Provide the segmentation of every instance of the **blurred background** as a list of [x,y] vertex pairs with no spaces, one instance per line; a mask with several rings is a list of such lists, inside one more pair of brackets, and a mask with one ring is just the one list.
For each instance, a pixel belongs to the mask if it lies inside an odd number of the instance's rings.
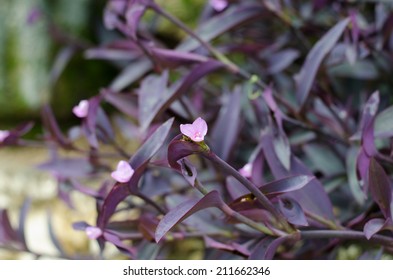
[[[28,120],[34,120],[35,124],[33,131],[28,134],[26,138],[35,138],[43,133],[40,123],[40,113],[43,105],[50,103],[62,129],[66,131],[79,121],[72,113],[72,109],[80,100],[97,94],[100,89],[108,85],[117,73],[116,65],[88,58],[85,51],[89,48],[102,45],[119,35],[104,28],[102,18],[106,0],[0,0],[0,130],[6,130]],[[51,234],[55,235],[68,253],[82,256],[89,251],[99,251],[95,243],[88,240],[84,232],[74,231],[71,226],[73,222],[83,220],[94,223],[95,219],[95,204],[93,199],[75,192],[70,195],[75,209],[70,209],[63,201],[58,200],[58,184],[50,174],[40,171],[35,167],[49,158],[46,148],[6,148],[0,149],[0,208],[8,210],[12,224],[17,225],[21,207],[30,204],[26,224],[26,243],[32,251],[42,254],[41,258],[51,258],[57,255],[57,251],[51,240]],[[191,26],[196,24],[197,17],[206,2],[202,0],[179,0],[175,1],[156,1]],[[169,44],[178,42],[184,34],[173,32],[167,22],[162,20],[155,23],[163,39]],[[16,252],[0,247],[0,259],[33,259],[39,256],[30,253]],[[108,248],[108,258],[121,258],[117,249]],[[148,22],[154,19],[147,13],[143,21]]]
[[[116,64],[101,60],[90,59],[87,49],[103,45],[122,35],[112,31],[105,30],[103,23],[103,11],[107,0],[0,0],[0,130],[9,129],[27,120],[35,121],[34,129],[25,137],[32,139],[39,137],[43,132],[40,123],[41,108],[45,104],[50,103],[62,129],[67,133],[79,120],[72,113],[72,108],[81,100],[97,94],[101,88],[108,86],[116,76],[123,65]],[[25,205],[30,207],[25,228],[27,244],[31,250],[40,254],[16,252],[0,247],[0,259],[16,259],[55,258],[58,252],[51,239],[55,236],[69,255],[78,255],[82,258],[89,252],[98,252],[97,242],[88,240],[84,232],[76,231],[71,226],[73,222],[82,220],[94,224],[96,212],[94,200],[77,192],[71,192],[71,199],[75,208],[71,208],[58,198],[58,184],[51,175],[40,171],[35,167],[49,159],[47,148],[10,148],[0,148],[0,209],[8,209],[12,224],[17,225],[21,208]],[[208,1],[204,0],[156,0],[162,7],[192,28],[198,24],[198,19]],[[148,11],[143,18],[142,25],[154,26],[155,36],[170,47],[176,45],[185,35],[164,19],[155,17]],[[361,252],[355,245],[339,248],[338,258],[343,259],[357,258]],[[200,244],[192,241],[189,245],[183,242],[181,250],[184,255],[187,249],[191,252],[186,258],[203,258],[202,251],[197,248]],[[108,246],[105,257],[113,259],[123,258],[116,248]],[[350,87],[354,83],[344,83]],[[350,73],[345,69],[344,74]],[[371,72],[372,68],[366,67]]]

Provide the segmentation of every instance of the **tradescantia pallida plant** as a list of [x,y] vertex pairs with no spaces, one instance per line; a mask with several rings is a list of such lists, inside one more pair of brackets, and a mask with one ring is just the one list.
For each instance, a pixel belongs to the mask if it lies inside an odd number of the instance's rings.
[[[88,100],[82,100],[72,111],[80,122],[78,130],[90,144],[88,150],[81,148],[73,138],[66,135],[48,106],[43,109],[44,141],[56,156],[39,167],[53,173],[68,189],[59,189],[59,197],[70,205],[69,192],[80,192],[95,199],[97,207],[96,224],[92,225],[82,221],[73,225],[76,230],[82,230],[103,249],[110,242],[129,258],[162,259],[182,240],[203,240],[203,257],[207,259],[336,259],[339,249],[354,243],[360,250],[359,258],[372,258],[393,253],[392,195],[392,156],[393,117],[390,74],[393,49],[392,23],[393,9],[391,4],[375,3],[351,4],[340,1],[240,1],[206,1],[197,27],[193,29],[152,0],[110,0],[103,13],[105,27],[113,32],[110,42],[84,50],[88,59],[105,59],[122,69],[110,85]],[[10,242],[29,250],[9,222],[7,212],[2,210],[0,240],[4,245]],[[0,145],[29,145],[22,135],[30,128],[30,124],[8,131],[0,131]],[[173,46],[168,45],[156,25],[164,19],[187,35]],[[95,177],[104,178],[99,190],[80,184],[81,180]],[[139,145],[135,151],[129,151],[117,142],[120,134]],[[79,153],[79,157],[63,158],[57,150],[67,150]],[[115,218],[131,210],[136,210],[138,218]],[[102,151],[103,146],[116,152],[110,156]],[[73,258],[60,249],[61,257]],[[117,162],[117,168],[113,169],[113,156]]]

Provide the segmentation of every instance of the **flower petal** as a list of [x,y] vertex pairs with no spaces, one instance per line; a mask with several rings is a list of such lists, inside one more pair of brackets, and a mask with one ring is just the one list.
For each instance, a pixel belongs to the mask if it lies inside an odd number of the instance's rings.
[[117,169],[111,173],[112,178],[121,183],[125,183],[129,181],[134,173],[134,169],[131,167],[129,163],[123,160],[119,162],[117,166]]
[[182,124],[181,123],[180,128],[181,133],[185,135],[186,136],[187,136],[192,139],[196,132],[196,131],[193,125],[191,124]]
[[87,235],[89,239],[94,240],[100,237],[103,233],[101,229],[97,227],[91,226],[87,226],[85,230],[86,234]]
[[78,105],[73,108],[72,110],[75,115],[80,118],[84,118],[88,115],[89,103],[87,100],[81,100]]
[[248,163],[242,167],[239,171],[239,173],[243,176],[247,178],[250,178],[252,174],[252,163]]
[[193,122],[194,129],[195,128],[203,137],[207,134],[208,128],[206,121],[200,117]]
[[10,132],[6,130],[0,130],[0,143],[4,141],[10,134]]
[[211,0],[209,1],[211,6],[218,12],[222,11],[223,10],[228,6],[228,2],[225,0]]

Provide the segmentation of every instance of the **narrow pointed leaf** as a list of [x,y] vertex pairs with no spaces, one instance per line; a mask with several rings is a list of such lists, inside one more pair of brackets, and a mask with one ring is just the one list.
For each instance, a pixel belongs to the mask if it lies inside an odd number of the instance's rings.
[[170,210],[161,220],[157,227],[155,235],[155,239],[157,243],[163,238],[168,231],[191,215],[201,210],[212,207],[217,207],[223,203],[218,192],[216,191],[212,191],[200,199],[198,198],[189,200],[182,203],[176,207]]
[[118,204],[124,200],[125,198],[131,194],[127,185],[123,184],[116,183],[114,187],[111,190],[105,199],[97,218],[97,226],[103,229],[109,220],[109,219],[115,211]]
[[98,140],[96,132],[97,116],[101,100],[101,96],[96,96],[89,99],[88,113],[86,117],[86,118],[83,119],[82,127],[88,141],[91,147],[96,148],[98,148]]
[[193,165],[185,158],[182,159],[177,162],[180,164],[181,168],[181,172],[183,175],[183,176],[191,186],[194,186],[197,174],[197,171],[194,165]]
[[389,220],[382,219],[378,218],[376,218],[368,221],[364,226],[363,231],[365,235],[368,240],[375,234],[382,230],[389,224]]
[[[321,216],[334,221],[333,208],[331,202],[321,183],[315,178],[304,187],[298,190],[288,193],[288,195],[298,201],[304,210]],[[289,171],[281,164],[276,155],[273,148],[272,138],[270,134],[265,134],[262,138],[263,151],[271,171],[275,178],[279,179],[284,177],[300,175],[304,175],[313,176],[312,172],[298,159],[292,155],[291,158],[291,168]]]
[[277,238],[271,237],[265,237],[256,245],[252,253],[250,254],[249,259],[252,260],[272,260],[279,246],[289,238],[287,237],[281,237]]
[[197,63],[204,62],[208,60],[208,58],[204,56],[188,52],[186,52],[175,50],[166,49],[158,48],[151,48],[152,55],[159,61],[160,65],[171,68],[175,68],[179,66],[182,66],[186,64]]
[[301,108],[307,99],[309,94],[318,70],[323,60],[332,49],[335,45],[343,33],[349,22],[348,18],[339,22],[322,37],[314,46],[307,56],[305,61],[297,77],[297,81],[296,97]]
[[389,218],[392,219],[392,211],[391,207],[392,199],[392,194],[391,183],[389,178],[380,164],[373,158],[371,158],[368,175],[369,181],[369,186],[371,194],[374,200],[378,205],[385,218]]
[[138,110],[137,108],[133,103],[132,97],[129,95],[111,92],[106,93],[108,94],[104,94],[104,97],[106,101],[115,107],[120,111],[125,114],[136,119]]
[[357,175],[356,170],[357,170],[356,165],[356,161],[358,152],[358,148],[352,147],[348,150],[346,158],[346,169],[348,181],[349,188],[352,194],[356,201],[359,205],[363,205],[365,202],[365,196],[360,186]]
[[314,179],[314,177],[313,176],[303,175],[296,175],[298,176],[293,176],[277,180],[266,184],[260,187],[260,190],[266,195],[270,197],[273,197],[281,194],[298,190],[304,187]]
[[[263,11],[262,7],[259,5],[243,5],[227,9],[226,11],[210,19],[200,26],[196,32],[197,35],[203,40],[207,42],[213,39],[231,29],[245,22],[261,15]],[[187,38],[182,44],[177,47],[178,50],[186,51],[190,51],[194,50],[199,47],[200,43],[193,38]]]
[[84,158],[54,158],[38,166],[39,169],[50,172],[54,175],[63,178],[77,178],[89,176],[92,173],[93,169],[88,160]]
[[201,147],[201,146],[194,142],[183,140],[182,139],[183,136],[180,134],[173,139],[168,146],[168,152],[167,154],[168,158],[168,162],[171,167],[179,171],[181,171],[181,167],[178,162],[179,160],[188,156],[192,154],[196,154],[204,152],[204,151]]
[[148,72],[152,68],[152,64],[149,59],[145,58],[139,60],[132,63],[124,69],[122,71],[112,82],[109,87],[109,88],[115,92],[119,92],[121,91],[129,86]]
[[108,232],[104,232],[103,235],[104,239],[109,242],[116,246],[119,250],[129,256],[133,259],[135,259],[136,255],[136,248],[133,247],[125,244],[122,241],[119,237],[114,234]]
[[375,129],[374,134],[375,138],[385,138],[392,137],[393,135],[393,106],[390,106],[378,114],[375,120]]
[[308,223],[304,213],[301,207],[297,201],[288,197],[280,197],[279,202],[279,208],[281,212],[286,218],[288,222],[294,225],[304,226],[308,226]]
[[226,179],[226,187],[228,192],[230,196],[233,200],[237,200],[239,197],[243,197],[245,195],[249,195],[250,193],[248,189],[241,183],[236,179],[232,176],[228,176]]
[[52,243],[60,253],[63,256],[67,256],[67,254],[58,238],[57,237],[54,231],[51,212],[48,208],[47,215],[47,221],[49,236]]
[[121,184],[117,183],[111,190],[105,199],[97,219],[97,225],[103,229],[115,211],[118,204],[126,198],[127,196],[138,193],[138,183],[144,171],[147,164],[154,155],[155,155],[165,142],[172,125],[174,119],[172,117],[159,127],[145,142],[137,151],[130,160],[130,164],[134,169],[135,171],[129,182],[125,184]]
[[379,93],[378,91],[373,93],[366,103],[365,108],[364,106],[363,113],[361,123],[362,134],[361,138],[362,146],[364,150],[368,156],[374,156],[377,154],[377,150],[375,146],[374,137],[374,122],[380,100]]
[[215,249],[227,251],[237,254],[247,257],[251,254],[249,251],[246,247],[236,243],[229,244],[225,244],[221,242],[215,240],[207,236],[204,236],[204,240],[206,248],[213,248]]
[[165,111],[175,100],[188,91],[190,87],[196,83],[200,79],[212,72],[213,72],[225,66],[220,62],[212,60],[208,60],[208,61],[201,63],[196,66],[178,83],[168,89],[166,85],[162,86],[165,76],[158,82],[154,79],[152,80],[162,87],[160,88],[154,87],[154,91],[152,92],[149,85],[145,83],[148,88],[142,87],[141,90],[139,102],[139,107],[144,109],[140,112],[139,117],[142,129],[145,130],[154,119]]
[[13,229],[9,219],[8,211],[4,209],[0,209],[0,244],[6,244],[12,242],[18,241],[18,233]]
[[222,108],[219,116],[214,126],[213,131],[211,135],[213,148],[214,152],[221,158],[224,160],[227,160],[237,139],[238,134],[239,130],[240,114],[241,110],[241,93],[240,88],[237,88],[231,95],[227,101],[227,102]]
[[31,200],[30,199],[26,199],[23,204],[20,210],[19,218],[18,235],[20,241],[23,245],[25,249],[27,249],[27,245],[25,235],[25,228],[27,215],[31,204]]
[[165,142],[168,135],[173,124],[174,118],[171,118],[157,128],[154,132],[137,151],[130,160],[130,164],[134,169],[147,163],[159,150]]
[[70,140],[65,137],[63,133],[60,129],[52,110],[49,106],[50,105],[45,105],[47,106],[44,106],[41,113],[44,126],[48,131],[50,134],[51,139],[57,143],[62,147],[67,149],[72,147]]

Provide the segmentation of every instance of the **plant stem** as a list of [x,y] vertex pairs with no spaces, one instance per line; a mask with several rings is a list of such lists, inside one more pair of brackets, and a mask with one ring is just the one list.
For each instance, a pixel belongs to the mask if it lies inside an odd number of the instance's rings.
[[[312,230],[308,231],[300,231],[301,238],[308,239],[315,239],[332,238],[347,239],[367,241],[365,236],[363,232],[354,231],[350,230]],[[368,241],[390,247],[393,247],[393,238],[381,235],[376,234],[368,240]]]
[[161,15],[163,16],[183,30],[190,36],[196,40],[215,57],[220,61],[227,65],[229,69],[235,72],[239,71],[239,67],[232,62],[223,54],[207,42],[205,41],[192,30],[181,21],[158,6],[153,3],[153,4],[149,6],[156,12]]
[[273,205],[261,191],[251,182],[244,177],[236,170],[231,166],[212,152],[201,153],[203,156],[215,163],[219,166],[227,173],[231,175],[237,179],[241,183],[255,196],[265,209],[269,211],[277,220],[284,228],[287,232],[291,233],[295,231],[293,227],[289,225],[285,218]]
[[[237,212],[230,208],[227,204],[223,202],[219,207],[225,214],[247,225],[252,228],[265,234],[273,236],[277,235],[279,236],[284,235],[286,234],[279,231],[273,231],[265,226],[256,222]],[[195,180],[194,187],[198,190],[204,195],[209,194],[208,190],[204,188],[197,178]]]
[[140,192],[139,192],[135,195],[137,196],[143,200],[148,204],[154,207],[160,213],[165,215],[166,213],[165,209],[164,209],[154,201],[150,198],[144,194]]
[[345,228],[341,226],[334,223],[333,221],[329,220],[326,219],[320,216],[310,212],[304,210],[305,215],[314,220],[324,225],[325,225],[331,229],[336,230],[341,230],[345,229]]

